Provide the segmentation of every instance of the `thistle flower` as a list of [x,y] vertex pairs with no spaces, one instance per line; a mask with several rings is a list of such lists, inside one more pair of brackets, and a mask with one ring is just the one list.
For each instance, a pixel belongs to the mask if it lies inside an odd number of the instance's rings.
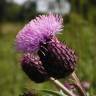
[[46,44],[42,44],[39,51],[38,50],[39,57],[40,55],[40,59],[42,62],[44,67],[50,75],[51,76],[57,78],[61,78],[65,77],[69,75],[74,71],[76,63],[76,60],[77,58],[73,50],[69,48],[66,44],[64,44],[57,40],[57,38],[52,37]]
[[[45,68],[50,76],[52,76],[56,78],[61,78],[71,74],[74,70],[76,61],[76,57],[73,50],[72,50],[65,44],[63,44],[55,38],[54,38],[57,32],[58,33],[62,28],[62,23],[63,19],[60,16],[56,15],[50,14],[48,15],[42,15],[33,20],[32,20],[17,34],[16,39],[16,46],[17,50],[21,51],[25,53],[38,53],[40,57],[40,59],[42,63],[43,68]],[[25,64],[24,64],[23,68],[27,74],[27,71],[25,67],[26,66],[30,69],[32,65],[32,69],[34,65],[35,66],[36,67],[34,69],[39,68],[37,67],[41,65],[36,66],[35,65],[33,61],[31,63]],[[24,58],[23,64],[24,63],[26,63]],[[32,72],[28,72],[28,74],[30,73]],[[31,60],[30,58],[29,61]],[[32,64],[33,62],[33,66]]]
[[43,64],[39,61],[39,57],[34,55],[27,54],[25,55],[24,55],[22,59],[21,64],[23,70],[31,80],[37,83],[40,83],[46,81],[48,79],[48,75],[46,71],[42,65]]
[[40,42],[44,42],[42,43],[46,42],[47,39],[50,38],[51,35],[54,35],[60,31],[61,31],[62,27],[62,23],[63,19],[58,15],[48,14],[50,15],[41,15],[38,17],[35,18],[37,19],[32,20],[26,25],[25,26],[17,35],[16,38],[16,49],[20,51],[25,52],[25,53],[30,52],[30,53],[38,51],[40,47]]

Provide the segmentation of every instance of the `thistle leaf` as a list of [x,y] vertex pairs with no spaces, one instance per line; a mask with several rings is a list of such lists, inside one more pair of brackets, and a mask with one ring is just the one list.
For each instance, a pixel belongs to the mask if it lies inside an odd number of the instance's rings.
[[61,91],[56,91],[48,90],[44,89],[46,90],[40,90],[43,92],[47,94],[49,94],[49,96],[51,95],[52,96],[68,96],[66,95]]

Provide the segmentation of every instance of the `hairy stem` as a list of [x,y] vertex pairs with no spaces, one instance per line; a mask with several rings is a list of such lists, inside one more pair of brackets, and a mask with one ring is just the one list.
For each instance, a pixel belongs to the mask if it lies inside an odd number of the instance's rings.
[[80,81],[74,71],[72,74],[73,75],[71,75],[73,79],[74,79],[77,86],[79,90],[80,96],[87,96],[85,91],[83,87],[81,85]]
[[67,89],[61,82],[57,80],[52,77],[50,77],[50,80],[57,86],[61,89],[63,90],[61,91],[63,91],[69,96],[76,96],[73,92]]

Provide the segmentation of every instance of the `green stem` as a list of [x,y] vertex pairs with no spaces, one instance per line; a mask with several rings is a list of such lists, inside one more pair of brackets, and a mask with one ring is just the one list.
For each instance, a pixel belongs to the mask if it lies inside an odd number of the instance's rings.
[[77,86],[79,90],[80,94],[80,96],[87,96],[85,90],[84,89],[81,85],[80,81],[74,71],[71,76],[72,76],[73,80],[74,79]]
[[57,80],[52,77],[50,77],[50,80],[57,86],[61,89],[63,90],[61,91],[63,91],[69,96],[76,96],[73,92],[67,89],[61,82]]

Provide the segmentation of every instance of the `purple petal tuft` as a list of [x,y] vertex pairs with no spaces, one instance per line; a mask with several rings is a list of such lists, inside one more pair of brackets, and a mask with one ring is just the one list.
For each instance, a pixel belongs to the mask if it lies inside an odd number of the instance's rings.
[[23,29],[17,34],[16,39],[16,49],[23,52],[34,52],[38,50],[40,46],[39,47],[40,43],[41,42],[45,42],[47,37],[48,38],[51,36],[49,35],[54,35],[59,32],[61,31],[63,26],[62,25],[63,19],[58,15],[48,14],[50,15],[40,15],[39,17],[35,17],[37,18],[32,20],[26,25],[25,25]]

